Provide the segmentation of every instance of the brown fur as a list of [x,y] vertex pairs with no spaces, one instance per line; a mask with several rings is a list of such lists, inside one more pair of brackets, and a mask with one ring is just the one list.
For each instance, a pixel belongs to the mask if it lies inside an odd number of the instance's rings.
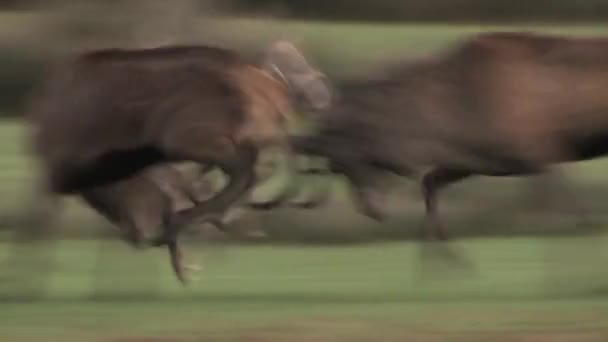
[[289,119],[289,115],[293,113],[289,96],[288,90],[282,82],[277,80],[261,69],[250,66],[247,66],[234,72],[233,76],[241,86],[241,89],[244,95],[244,101],[249,115],[244,125],[237,135],[239,140],[250,140],[261,146],[266,145],[271,145],[284,140],[285,130],[284,126]]
[[[33,149],[41,164],[46,187],[52,194],[80,194],[97,210],[130,233],[132,242],[145,240],[156,245],[166,243],[175,250],[176,228],[202,215],[215,223],[225,210],[248,191],[254,182],[253,167],[260,147],[273,144],[285,144],[284,119],[291,111],[288,86],[254,65],[244,62],[235,52],[213,47],[166,47],[140,50],[103,50],[81,54],[55,68],[35,96],[28,117],[31,125]],[[229,184],[216,196],[191,208],[170,214],[168,196],[159,185],[140,172],[147,167],[175,161],[193,161],[202,165],[219,166],[230,178]],[[144,233],[148,226],[154,234]]]
[[608,149],[608,38],[570,38],[529,33],[489,33],[475,36],[436,56],[400,65],[390,70],[388,78],[372,81],[348,82],[341,87],[343,97],[322,123],[320,133],[314,136],[293,138],[294,148],[302,152],[329,157],[333,171],[345,174],[350,180],[361,208],[367,215],[380,219],[382,214],[374,201],[371,178],[381,169],[412,176],[421,173],[428,218],[440,238],[445,238],[437,217],[436,194],[442,187],[472,175],[526,175],[542,172],[555,163],[583,160],[605,155]]

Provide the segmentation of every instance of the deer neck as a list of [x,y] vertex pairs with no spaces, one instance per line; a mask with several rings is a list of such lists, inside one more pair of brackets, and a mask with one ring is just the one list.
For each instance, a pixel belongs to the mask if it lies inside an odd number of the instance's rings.
[[236,73],[241,88],[246,98],[247,103],[251,106],[253,111],[258,112],[266,112],[262,115],[273,116],[278,116],[275,118],[281,121],[288,120],[293,113],[293,109],[291,103],[290,90],[288,84],[265,70],[251,66],[246,66],[244,69]]

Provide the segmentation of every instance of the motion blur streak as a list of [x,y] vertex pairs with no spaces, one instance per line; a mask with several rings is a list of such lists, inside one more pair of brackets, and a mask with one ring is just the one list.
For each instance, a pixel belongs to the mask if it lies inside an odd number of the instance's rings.
[[[590,135],[605,128],[608,53],[599,41],[608,38],[608,2],[564,0],[527,2],[488,0],[363,1],[233,0],[12,0],[0,2],[0,223],[0,341],[14,341],[562,341],[608,341],[608,237],[606,226],[608,166],[603,158],[573,163],[553,163],[567,158],[598,156],[602,151],[605,136]],[[533,155],[552,165],[542,172],[518,177],[473,177],[441,190],[439,211],[448,242],[422,239],[429,226],[420,180],[429,169],[403,170],[411,179],[383,171],[374,172],[369,191],[385,220],[373,221],[361,213],[350,183],[342,174],[345,165],[317,156],[297,156],[298,176],[290,178],[301,192],[287,202],[302,207],[324,204],[309,210],[286,207],[263,211],[247,209],[242,200],[232,206],[224,218],[229,235],[211,225],[195,222],[179,237],[188,260],[202,267],[188,287],[179,286],[162,250],[133,248],[121,242],[115,228],[77,198],[67,200],[58,221],[41,222],[45,230],[27,231],[38,216],[26,210],[35,202],[43,210],[59,210],[34,193],[42,170],[29,149],[30,133],[24,119],[29,98],[50,65],[85,51],[104,49],[149,49],[172,45],[216,46],[234,51],[251,65],[263,66],[271,42],[292,41],[318,73],[298,74],[299,66],[287,63],[300,86],[308,89],[318,108],[304,108],[288,123],[290,135],[317,136],[327,122],[349,116],[358,126],[343,132],[365,136],[351,144],[339,139],[331,146],[346,153],[365,150],[375,156],[390,152],[405,165],[421,166],[420,160],[438,161],[441,150],[461,148],[463,139],[487,141],[459,154],[474,164],[492,156]],[[467,63],[427,69],[433,76],[417,82],[404,75],[396,86],[376,87],[387,79],[398,79],[398,66],[435,62],[459,47],[485,43],[500,51],[496,60],[481,56]],[[276,176],[278,152],[264,148],[256,166],[257,182],[268,179],[252,197],[263,202],[283,190],[284,178]],[[187,164],[174,165],[188,188],[204,201],[229,181],[215,168],[198,177]],[[494,40],[491,32],[526,32],[527,37],[591,38],[599,40],[556,49],[549,40],[531,44],[526,39]],[[168,196],[172,211],[194,205],[168,184],[174,178],[156,175],[161,196]],[[396,120],[412,113],[404,90],[424,95],[424,115],[416,116],[421,122],[404,123]],[[75,107],[91,103],[73,91],[56,90],[60,99]],[[93,149],[87,138],[104,133],[98,125],[82,138],[82,150]],[[373,159],[373,168],[389,170],[396,165]],[[468,119],[447,121],[441,112],[450,111]],[[545,153],[554,141],[567,149]],[[513,159],[501,158],[491,165],[513,165]],[[126,86],[120,95],[126,96],[142,87]],[[306,91],[290,99],[297,103],[306,98]],[[392,145],[378,149],[375,143],[389,140]],[[534,134],[542,126],[552,137]],[[390,115],[376,108],[398,108]],[[266,68],[276,81],[283,76]],[[469,96],[446,97],[451,91]],[[371,129],[382,126],[396,134]],[[318,95],[327,87],[333,96]],[[348,88],[360,84],[371,89]]]

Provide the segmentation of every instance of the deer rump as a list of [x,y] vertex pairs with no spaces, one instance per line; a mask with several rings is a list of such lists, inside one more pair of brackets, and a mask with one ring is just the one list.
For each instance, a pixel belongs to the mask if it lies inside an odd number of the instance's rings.
[[294,152],[325,157],[329,160],[330,170],[309,172],[331,172],[343,174],[350,182],[359,210],[372,218],[381,219],[383,215],[374,192],[374,179],[379,171],[387,171],[406,176],[422,175],[421,180],[427,217],[439,238],[446,238],[436,216],[436,193],[447,185],[473,175],[503,176],[512,175],[529,175],[545,171],[550,165],[599,157],[608,152],[608,38],[569,38],[529,33],[498,32],[477,35],[440,54],[428,58],[401,64],[389,70],[387,78],[345,82],[338,89],[341,95],[339,100],[321,121],[319,132],[311,136],[291,136]]
[[[222,213],[249,190],[254,181],[253,166],[257,156],[257,148],[261,143],[280,141],[282,130],[282,119],[276,114],[278,105],[286,107],[289,101],[285,86],[243,61],[233,51],[209,47],[169,47],[145,50],[104,50],[83,54],[55,68],[34,97],[27,115],[32,131],[31,143],[35,155],[40,162],[46,188],[51,195],[72,194],[81,195],[89,205],[123,229],[129,241],[137,245],[144,239],[153,245],[168,245],[177,275],[183,281],[177,245],[177,228],[198,217],[219,224]],[[192,161],[200,164],[220,167],[230,178],[228,185],[217,195],[186,210],[173,213],[168,195],[146,170],[179,161]],[[252,109],[252,87],[257,81],[266,87],[265,100],[255,101],[256,107]],[[179,182],[179,174],[169,173],[164,176],[175,183],[179,191],[188,192],[188,185]],[[150,234],[141,234],[140,226],[149,224],[158,230]],[[270,106],[265,117],[261,115],[263,104]]]

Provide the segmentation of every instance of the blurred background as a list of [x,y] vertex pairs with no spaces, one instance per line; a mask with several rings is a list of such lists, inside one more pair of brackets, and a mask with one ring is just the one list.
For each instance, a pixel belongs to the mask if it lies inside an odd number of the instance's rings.
[[[170,44],[207,44],[233,48],[254,59],[274,39],[289,39],[298,43],[313,62],[335,80],[359,77],[392,61],[434,53],[476,32],[499,30],[530,30],[576,35],[605,35],[608,31],[608,0],[539,0],[526,2],[499,0],[322,0],[0,0],[0,273],[0,339],[9,341],[59,340],[164,341],[608,341],[608,248],[606,210],[608,164],[604,160],[565,165],[557,177],[475,178],[458,183],[441,194],[440,211],[457,253],[445,256],[443,248],[417,242],[425,210],[418,183],[394,177],[389,197],[390,219],[380,225],[355,212],[341,177],[332,179],[332,198],[328,206],[313,210],[282,209],[264,213],[247,212],[233,224],[244,234],[229,238],[211,228],[187,237],[187,258],[203,266],[196,282],[183,289],[174,278],[164,250],[135,250],[118,240],[108,222],[72,198],[52,240],[44,243],[15,243],[16,218],[33,188],[35,169],[26,151],[22,111],[27,96],[49,63],[81,49],[108,47],[143,47]],[[263,230],[267,236],[254,238],[246,234],[249,229]],[[320,180],[310,176],[304,186],[312,186]],[[450,258],[467,259],[466,266]]]

